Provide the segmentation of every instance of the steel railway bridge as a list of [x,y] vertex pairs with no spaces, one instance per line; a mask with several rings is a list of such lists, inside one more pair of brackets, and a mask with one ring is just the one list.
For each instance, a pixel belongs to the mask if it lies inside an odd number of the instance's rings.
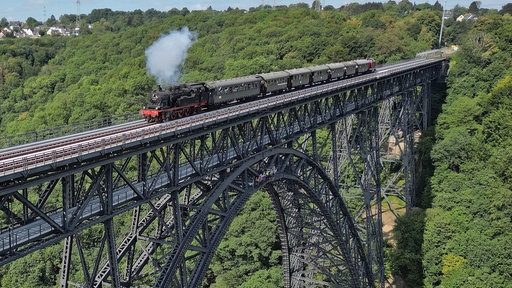
[[256,190],[265,191],[271,199],[276,214],[282,249],[282,262],[285,287],[385,287],[383,254],[382,207],[390,195],[401,197],[409,210],[415,203],[415,181],[414,136],[429,125],[431,83],[442,75],[444,59],[419,59],[380,68],[375,73],[329,83],[156,125],[149,125],[141,121],[0,150],[0,209],[2,216],[0,235],[0,266],[52,245],[62,247],[59,286],[98,287],[200,287],[215,251],[237,213]]

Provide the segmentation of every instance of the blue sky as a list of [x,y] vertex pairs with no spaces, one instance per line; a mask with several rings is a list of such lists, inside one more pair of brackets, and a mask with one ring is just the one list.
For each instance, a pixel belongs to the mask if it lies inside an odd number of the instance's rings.
[[[251,7],[256,7],[262,4],[274,5],[287,5],[301,2],[311,4],[314,0],[218,0],[216,1],[210,0],[116,0],[80,0],[80,14],[88,14],[94,9],[109,8],[115,11],[132,11],[138,9],[145,11],[152,8],[163,11],[167,11],[173,8],[180,8],[186,7],[190,10],[198,10],[205,9],[210,6],[216,10],[224,10],[230,7],[237,7],[243,9],[247,9]],[[10,20],[16,20],[25,21],[28,17],[32,17],[38,20],[43,21],[53,15],[58,19],[62,14],[77,14],[77,9],[76,0],[0,0],[0,18],[4,17]],[[321,0],[324,5],[331,5],[337,8],[343,5],[354,2],[362,3],[371,2],[377,2],[378,0],[359,1],[331,0]],[[482,1],[482,8],[486,8],[501,9],[502,6],[510,2],[490,0],[491,1]],[[451,8],[457,5],[468,7],[473,0],[446,0],[446,7]],[[409,0],[414,3],[428,3],[433,4],[436,0],[429,0],[419,1]],[[440,0],[440,4],[444,4],[445,0]],[[397,3],[401,0],[395,0]]]

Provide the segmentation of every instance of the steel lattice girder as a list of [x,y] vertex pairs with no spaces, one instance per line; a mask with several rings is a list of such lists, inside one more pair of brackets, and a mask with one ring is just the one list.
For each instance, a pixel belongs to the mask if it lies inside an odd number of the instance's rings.
[[[128,147],[120,152],[105,154],[73,166],[67,166],[46,174],[25,175],[26,179],[17,186],[4,189],[1,203],[16,201],[24,207],[24,215],[18,215],[4,203],[4,211],[12,211],[10,220],[24,219],[24,223],[50,227],[38,235],[18,245],[8,244],[0,259],[0,263],[6,263],[27,254],[66,239],[66,248],[63,259],[61,280],[67,282],[71,258],[71,247],[74,242],[80,256],[84,277],[81,281],[99,286],[103,280],[130,285],[145,273],[156,273],[143,270],[164,243],[180,243],[193,213],[214,187],[212,183],[217,183],[248,158],[281,147],[287,147],[304,152],[316,161],[321,160],[322,150],[332,148],[324,143],[318,143],[316,130],[330,126],[331,143],[336,143],[339,121],[350,122],[356,132],[347,136],[347,141],[341,141],[357,152],[346,154],[354,164],[348,174],[373,178],[374,184],[378,188],[378,164],[372,163],[361,171],[357,163],[375,151],[372,138],[358,142],[366,137],[363,131],[374,133],[376,128],[363,127],[365,119],[361,116],[396,95],[431,80],[436,69],[430,68],[431,73],[411,73],[358,86],[342,91],[319,95],[286,107],[276,107],[276,111],[260,111],[258,117],[234,119],[233,123],[204,127],[203,131],[194,131],[147,143],[137,148]],[[85,262],[81,234],[99,223],[103,223],[106,230],[99,244],[101,248],[92,269]],[[379,265],[382,270],[381,252],[373,250],[378,240],[379,227],[371,224],[363,234],[369,250],[368,266]],[[111,221],[115,216],[133,211],[132,222],[129,234],[114,247],[113,242],[115,231]],[[186,265],[171,266],[181,273],[177,282],[186,284],[186,279],[200,279],[195,276],[189,278]],[[371,201],[364,201],[367,212],[369,203],[379,202],[375,195],[381,194],[365,187],[363,195]],[[300,282],[298,275],[291,272],[284,277],[291,283]],[[343,175],[347,166],[341,160],[333,170]],[[61,199],[62,211],[55,212],[55,203],[47,200]],[[140,252],[135,244],[147,240],[147,246]],[[37,192],[38,198],[28,197],[27,189]],[[127,261],[117,268],[114,259]],[[334,186],[342,188],[343,181],[336,180]],[[125,269],[125,277],[119,277],[121,268]],[[100,266],[104,259],[110,259],[106,265]],[[296,267],[290,264],[289,271],[296,271]],[[210,232],[203,228],[202,234],[206,236]],[[377,276],[379,282],[383,285],[382,276]],[[171,231],[178,231],[173,239]],[[309,212],[315,220],[316,213]],[[114,267],[113,278],[110,266]],[[333,175],[337,180],[343,177]],[[412,111],[416,108],[406,108]]]

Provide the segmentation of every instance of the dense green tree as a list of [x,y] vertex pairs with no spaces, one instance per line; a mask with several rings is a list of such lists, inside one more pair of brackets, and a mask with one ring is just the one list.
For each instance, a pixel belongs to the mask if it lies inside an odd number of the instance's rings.
[[433,6],[433,10],[438,11],[443,11],[443,6],[438,2],[440,1],[436,1]]
[[393,231],[394,237],[396,241],[396,251],[391,254],[391,261],[392,265],[391,270],[394,276],[398,276],[406,283],[407,287],[421,287],[423,277],[422,270],[422,250],[423,236],[425,212],[422,209],[416,208],[409,213],[396,219],[396,224]]
[[[250,284],[259,282],[268,286],[277,283],[283,283],[277,279],[278,272],[283,268],[277,268],[281,257],[280,242],[277,232],[275,213],[269,197],[261,191],[253,195],[243,208],[240,215],[235,218],[215,255],[210,267],[216,277],[212,281],[211,287],[238,287],[245,282],[246,287],[250,287]],[[259,275],[249,276],[260,270]]]
[[283,278],[283,272],[281,267],[274,267],[267,270],[260,270],[250,277],[243,283],[237,287],[242,288],[251,288],[255,287],[264,288],[275,288],[284,287]]
[[406,0],[403,0],[398,3],[397,8],[398,9],[397,12],[403,15],[405,15],[413,11],[414,10],[414,6],[410,1]]
[[423,28],[427,28],[429,32],[433,35],[439,35],[439,31],[441,22],[441,14],[436,12],[428,11],[420,11],[414,14],[414,18],[419,25]]
[[506,44],[512,39],[509,29],[512,19],[490,12],[474,23],[466,37],[461,38],[461,49],[452,59],[448,95],[436,125],[436,143],[431,153],[435,171],[430,183],[433,199],[432,208],[427,210],[423,249],[424,287],[509,287],[512,282],[510,249],[506,249],[512,240],[511,226],[512,202],[512,173],[509,166],[511,152],[512,134],[510,130],[512,119],[510,96],[512,91],[512,77],[510,45]]
[[512,3],[508,3],[506,4],[505,4],[499,12],[499,13],[503,15],[508,13],[508,14],[512,15]]
[[9,22],[8,22],[7,18],[3,17],[0,20],[0,28],[4,28],[9,26]]
[[370,10],[358,15],[359,19],[361,19],[362,25],[364,27],[370,27],[376,29],[378,29],[384,26],[384,23],[380,20],[381,16],[384,13],[380,10]]
[[468,12],[474,14],[478,14],[480,6],[481,6],[481,1],[472,1],[468,9]]
[[61,252],[59,246],[53,246],[47,249],[38,251],[32,254],[28,257],[23,258],[18,261],[12,263],[1,269],[5,269],[7,276],[2,277],[1,282],[1,287],[20,287],[24,288],[37,287],[51,287],[57,284],[55,275],[58,275],[60,267],[60,256]]
[[462,43],[463,39],[468,33],[474,23],[473,21],[456,21],[452,18],[445,21],[445,28],[443,31],[443,39],[447,46],[452,45],[457,45]]
[[42,24],[42,23],[38,21],[34,18],[32,17],[28,17],[25,22],[26,26],[29,28],[33,29],[37,26]]
[[57,24],[58,22],[54,15],[51,15],[50,18],[47,19],[45,23],[48,26],[53,26]]
[[75,26],[77,18],[75,14],[65,14],[59,17],[59,23],[67,27]]
[[383,6],[381,3],[375,2],[371,2],[363,4],[359,4],[354,2],[348,4],[341,7],[341,10],[349,15],[356,15],[364,13],[373,10],[383,10]]
[[101,19],[108,20],[114,15],[114,11],[108,8],[105,8],[101,9],[93,9],[89,15],[87,17],[87,21],[91,22],[89,23],[94,23],[100,21]]

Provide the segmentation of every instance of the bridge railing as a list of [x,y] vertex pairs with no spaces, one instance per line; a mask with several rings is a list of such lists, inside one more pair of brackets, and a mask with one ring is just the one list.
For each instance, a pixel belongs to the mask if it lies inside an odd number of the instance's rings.
[[38,141],[46,140],[88,131],[125,123],[137,120],[141,118],[139,113],[129,113],[131,114],[126,114],[110,116],[94,120],[81,122],[59,126],[33,131],[11,135],[4,135],[0,136],[0,149],[26,144]]

